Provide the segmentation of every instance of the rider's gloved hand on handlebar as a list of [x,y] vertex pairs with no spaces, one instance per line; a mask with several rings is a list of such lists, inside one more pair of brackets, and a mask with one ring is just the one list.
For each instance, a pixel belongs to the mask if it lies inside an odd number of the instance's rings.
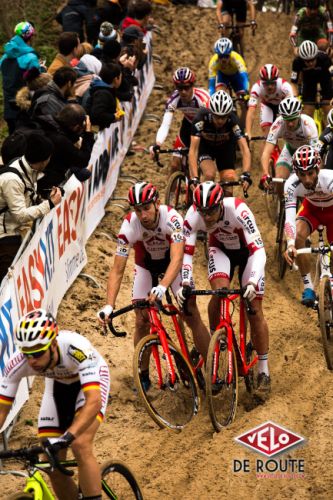
[[257,28],[257,22],[255,20],[251,20],[250,23],[252,28],[255,29]]
[[54,438],[48,438],[43,441],[43,444],[44,448],[54,452],[58,451],[59,449],[63,449],[69,447],[76,437],[71,433],[68,431],[62,435],[58,437]]
[[156,154],[158,154],[161,147],[159,144],[155,144],[151,146],[150,145],[149,150],[150,154],[152,159],[156,159]]
[[248,172],[243,172],[240,177],[240,178],[242,181],[247,183],[249,188],[252,184],[252,181],[250,172],[246,171]]
[[97,316],[99,320],[102,324],[106,324],[111,316],[112,316],[113,308],[111,305],[107,304],[97,313]]
[[297,43],[297,33],[293,32],[291,32],[289,36],[289,40],[292,46],[295,47],[296,47]]
[[155,302],[156,300],[161,301],[162,301],[163,298],[166,291],[166,287],[160,284],[152,288],[149,294],[149,301],[151,302]]
[[188,291],[192,289],[191,288],[189,284],[183,284],[181,288],[177,291],[176,295],[176,299],[180,309],[181,311],[183,308],[184,304],[186,301],[188,297]]
[[267,174],[264,174],[261,178],[259,183],[259,187],[262,191],[263,190],[268,188],[271,181],[271,176]]
[[246,289],[244,293],[243,294],[243,298],[245,298],[249,300],[250,302],[256,298],[256,291],[255,286],[253,283],[249,282],[246,287]]

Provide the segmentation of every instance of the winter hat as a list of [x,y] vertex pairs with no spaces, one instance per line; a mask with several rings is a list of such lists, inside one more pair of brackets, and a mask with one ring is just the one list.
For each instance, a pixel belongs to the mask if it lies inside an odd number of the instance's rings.
[[94,74],[98,75],[101,69],[102,65],[101,61],[94,56],[90,54],[85,54],[85,55],[81,57],[80,61],[82,61],[86,67],[88,71],[89,71]]
[[105,60],[112,60],[117,59],[120,54],[121,50],[121,46],[119,42],[115,40],[110,40],[104,44],[102,51],[102,59]]
[[27,41],[28,40],[36,33],[34,26],[30,23],[26,21],[17,24],[14,29],[14,33],[22,38]]
[[144,38],[143,37],[143,33],[141,29],[133,25],[132,25],[124,29],[122,36],[122,40],[125,42],[129,43],[134,41],[135,40]]
[[28,162],[32,164],[47,160],[51,155],[54,149],[53,144],[49,139],[38,132],[32,132],[27,138],[27,144],[25,153],[25,157]]
[[100,41],[105,42],[109,40],[115,40],[117,37],[117,33],[113,26],[110,22],[105,21],[101,24],[100,28],[100,32],[98,38]]

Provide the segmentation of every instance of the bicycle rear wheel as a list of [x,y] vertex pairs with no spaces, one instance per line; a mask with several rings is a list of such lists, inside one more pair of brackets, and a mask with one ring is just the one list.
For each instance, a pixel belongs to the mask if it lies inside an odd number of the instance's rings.
[[318,308],[320,326],[325,357],[328,369],[331,370],[333,369],[333,317],[332,310],[333,304],[332,295],[332,291],[330,279],[327,275],[320,280],[319,291],[319,310]]
[[131,470],[121,462],[108,461],[102,464],[101,468],[102,480],[102,488],[107,498],[111,498],[116,500],[129,500],[131,499],[142,500],[143,496],[138,482]]
[[169,179],[166,187],[165,200],[166,205],[168,205],[174,208],[183,215],[185,214],[188,208],[191,204],[191,200],[187,199],[192,195],[186,184],[186,179],[185,174],[179,171],[172,174]]
[[[279,198],[274,185],[270,189],[265,189],[264,193],[265,199],[265,203],[268,215],[272,223],[276,224],[278,212],[278,204]],[[273,159],[271,158],[269,162],[269,169],[268,173],[272,178],[275,177],[275,168]]]
[[232,377],[230,382],[227,381],[229,363],[228,360],[226,329],[224,328],[215,332],[210,341],[207,358],[206,367],[206,393],[210,417],[215,430],[219,432],[226,426],[232,422],[235,416],[237,406],[238,392],[238,375],[236,358],[234,350],[232,348]]
[[[139,393],[146,408],[152,419],[162,428],[166,427],[174,430],[179,431],[189,423],[193,416],[198,413],[200,404],[199,391],[196,380],[193,375],[192,369],[182,354],[172,343],[168,342],[168,344],[176,376],[176,381],[173,385],[170,379],[170,373],[167,358],[162,347],[160,339],[155,335],[149,335],[142,339],[137,345],[135,349],[133,362],[134,380]],[[148,358],[149,364],[149,373],[150,385],[148,389],[146,384],[142,383],[141,375],[143,367]]]

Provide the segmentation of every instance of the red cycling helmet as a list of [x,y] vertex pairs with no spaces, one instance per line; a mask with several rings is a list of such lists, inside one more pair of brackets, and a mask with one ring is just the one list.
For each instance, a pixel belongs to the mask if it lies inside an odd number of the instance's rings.
[[321,159],[319,154],[317,150],[313,147],[308,145],[305,145],[298,148],[295,152],[293,156],[293,160],[292,161],[295,172],[306,172],[315,168],[319,168]]
[[194,203],[198,210],[203,211],[207,211],[218,206],[222,200],[224,195],[223,189],[219,184],[212,181],[207,181],[202,183],[195,189],[193,197]]
[[272,82],[277,80],[279,76],[279,72],[278,67],[272,64],[266,64],[260,68],[260,73],[259,71],[260,78],[261,79],[259,80]]
[[132,206],[139,206],[154,202],[158,199],[158,192],[155,186],[151,183],[144,182],[140,182],[135,184],[129,189],[128,198],[129,204]]
[[195,73],[191,71],[191,69],[187,67],[180,67],[174,72],[173,77],[173,81],[175,85],[186,84],[192,84],[195,82],[196,76],[195,78]]

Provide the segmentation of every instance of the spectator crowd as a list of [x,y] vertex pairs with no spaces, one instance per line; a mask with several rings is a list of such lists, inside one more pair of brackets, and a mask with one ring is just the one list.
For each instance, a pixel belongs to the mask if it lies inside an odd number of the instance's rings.
[[98,8],[96,0],[69,0],[56,17],[63,30],[58,39],[56,56],[48,63],[41,59],[34,47],[36,31],[33,20],[18,22],[13,30],[13,37],[4,45],[0,65],[2,77],[4,108],[4,118],[8,127],[8,135],[1,146],[0,187],[0,284],[14,260],[25,233],[33,221],[47,213],[61,201],[61,186],[73,173],[81,183],[90,178],[89,162],[96,132],[108,127],[115,122],[123,120],[124,114],[121,102],[131,101],[138,82],[135,73],[143,67],[147,57],[144,36],[152,26],[152,6],[150,0],[108,0],[103,8]]

